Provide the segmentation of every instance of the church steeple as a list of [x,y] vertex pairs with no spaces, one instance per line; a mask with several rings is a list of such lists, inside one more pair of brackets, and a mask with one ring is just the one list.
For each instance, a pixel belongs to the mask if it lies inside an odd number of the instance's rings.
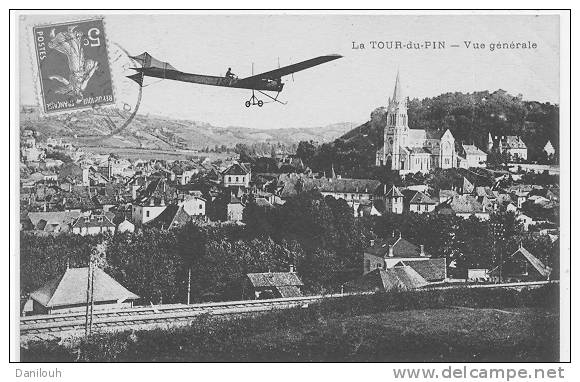
[[408,126],[407,103],[401,84],[399,70],[397,73],[392,99],[389,99],[389,103],[387,109],[387,123],[384,132],[384,149],[385,155],[391,155],[391,165],[393,170],[399,170],[406,169],[405,157],[401,157],[401,150],[407,146]]
[[397,73],[395,85],[393,93],[392,101],[397,102],[402,102],[404,98],[401,85],[400,82],[400,74],[398,69]]

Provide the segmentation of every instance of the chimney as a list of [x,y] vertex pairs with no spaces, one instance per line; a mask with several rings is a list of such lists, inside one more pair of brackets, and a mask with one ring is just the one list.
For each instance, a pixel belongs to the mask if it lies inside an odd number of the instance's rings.
[[389,251],[388,256],[390,257],[394,257],[393,246],[394,245],[389,245]]
[[160,202],[161,207],[162,206],[165,206],[165,200],[163,197]]
[[152,196],[150,199],[150,206],[154,206],[154,200]]
[[425,256],[426,256],[424,249],[424,245],[422,243],[420,246],[420,256],[424,257]]
[[295,273],[294,265],[291,264],[289,267],[289,272],[291,273]]
[[370,245],[372,248],[375,244],[375,241],[376,240],[372,239],[370,241]]

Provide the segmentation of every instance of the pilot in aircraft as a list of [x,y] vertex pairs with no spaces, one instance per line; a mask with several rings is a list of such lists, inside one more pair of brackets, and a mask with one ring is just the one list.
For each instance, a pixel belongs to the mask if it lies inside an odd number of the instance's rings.
[[228,69],[225,76],[228,78],[236,78],[236,76],[231,70],[231,68],[228,68]]

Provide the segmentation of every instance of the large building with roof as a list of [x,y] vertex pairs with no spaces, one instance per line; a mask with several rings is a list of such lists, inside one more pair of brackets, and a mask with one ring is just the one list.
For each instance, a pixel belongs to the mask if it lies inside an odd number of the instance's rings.
[[461,157],[456,146],[456,141],[450,130],[416,129],[410,129],[408,125],[407,99],[403,93],[399,73],[398,72],[392,98],[389,98],[386,113],[386,123],[384,129],[383,146],[376,152],[376,166],[389,166],[400,173],[428,172],[432,169],[439,168],[447,169],[460,167],[461,163],[469,168],[470,163],[477,164],[472,167],[481,167],[480,161],[485,161],[485,153],[478,151],[474,151],[471,147],[467,147],[469,158]]
[[[64,273],[48,282],[30,294],[30,300],[32,300],[32,312],[26,313],[39,314],[48,314],[84,311],[87,303],[87,294],[86,289],[89,271],[88,267],[82,268],[67,268]],[[133,302],[140,297],[129,291],[100,268],[95,268],[94,273],[94,280],[93,293],[94,309],[98,310],[113,309],[132,307]]]
[[376,152],[376,166],[384,166],[390,163],[391,169],[404,173],[427,172],[434,168],[450,168],[457,167],[457,155],[455,147],[455,139],[449,130],[443,131],[416,129],[410,129],[408,125],[407,100],[403,93],[399,73],[397,74],[393,96],[388,101],[386,120],[384,131],[383,147]]

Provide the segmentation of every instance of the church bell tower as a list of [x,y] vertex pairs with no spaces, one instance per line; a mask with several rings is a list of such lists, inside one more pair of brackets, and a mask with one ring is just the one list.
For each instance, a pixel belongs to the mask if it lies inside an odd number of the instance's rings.
[[406,156],[401,154],[401,149],[407,145],[408,130],[407,99],[403,94],[399,72],[397,72],[396,80],[392,98],[389,98],[387,110],[387,123],[384,132],[384,151],[386,155],[391,155],[391,168],[394,170],[401,170],[409,166],[405,162]]

